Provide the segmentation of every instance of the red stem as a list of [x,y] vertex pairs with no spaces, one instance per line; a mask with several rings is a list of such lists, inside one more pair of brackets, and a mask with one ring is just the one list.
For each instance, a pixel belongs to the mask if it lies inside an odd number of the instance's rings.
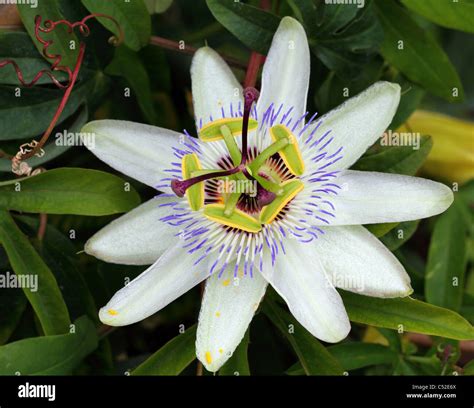
[[255,87],[258,74],[261,66],[265,60],[265,56],[256,52],[252,52],[250,57],[244,82],[244,88],[251,87]]
[[35,155],[37,151],[39,151],[48,139],[60,117],[64,109],[72,91],[78,76],[79,72],[84,56],[86,47],[84,43],[81,43],[76,64],[72,73],[71,80],[63,96],[60,104],[49,126],[43,135],[36,148],[32,150],[28,153],[22,156],[22,160],[26,160],[31,157]]
[[[257,79],[258,74],[261,66],[264,62],[266,57],[263,55],[254,51],[253,51],[250,56],[247,69],[246,76],[244,82],[244,88],[251,87],[255,87]],[[271,0],[260,0],[260,9],[267,11],[271,9]]]

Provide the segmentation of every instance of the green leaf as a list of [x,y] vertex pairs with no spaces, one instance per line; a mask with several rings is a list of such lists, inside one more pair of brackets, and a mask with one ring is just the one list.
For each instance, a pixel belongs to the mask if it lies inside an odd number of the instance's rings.
[[[34,240],[33,245],[51,270],[55,277],[60,287],[65,301],[67,305],[72,319],[75,319],[83,315],[87,315],[93,321],[98,323],[97,307],[81,272],[79,271],[77,263],[77,251],[71,240],[65,236],[54,226],[47,224],[44,237],[41,241]],[[15,218],[20,228],[24,231],[26,235],[35,235],[39,227],[39,222],[38,217],[24,216],[19,216]]]
[[463,368],[463,374],[465,375],[474,376],[474,360],[472,360],[466,364]]
[[184,333],[178,335],[167,343],[144,362],[132,371],[131,375],[178,375],[196,358],[195,343],[197,325],[194,325],[186,330]]
[[231,357],[219,371],[219,375],[230,376],[250,376],[250,371],[248,359],[249,331],[248,329],[246,333],[239,346],[236,349]]
[[[38,52],[34,44],[31,40],[27,33],[18,31],[19,32],[0,32],[0,60],[14,60],[18,65],[23,75],[24,81],[28,83],[32,81],[38,72],[42,70],[49,70],[51,65],[47,63],[43,57]],[[8,65],[0,69],[0,84],[20,85],[20,83],[13,65]],[[40,84],[53,83],[48,75],[43,75],[35,84]],[[61,81],[67,80],[67,75],[63,72],[55,70],[54,74],[57,79]]]
[[59,335],[31,338],[20,340],[0,347],[0,375],[15,375],[15,373],[20,373],[20,375],[66,375],[71,374],[72,370],[89,354],[97,348],[98,342],[95,326],[87,317],[83,316],[75,321],[75,332]]
[[154,108],[151,90],[150,79],[146,70],[142,62],[137,54],[126,47],[123,46],[116,49],[114,58],[109,66],[107,67],[105,72],[111,75],[120,76],[126,79],[126,80],[130,85],[141,109],[147,121],[152,124],[155,124],[157,120],[156,112]]
[[[118,23],[124,33],[124,43],[133,50],[136,51],[148,44],[149,39],[151,35],[151,18],[143,0],[133,0],[129,1],[119,0],[110,0],[98,2],[93,0],[82,0],[82,4],[92,13],[101,13],[113,17]],[[99,17],[98,20],[103,26],[114,33],[117,38],[119,36],[119,32],[115,24],[109,19]]]
[[363,91],[379,79],[381,75],[383,67],[383,63],[381,59],[377,59],[364,65],[364,67],[357,76],[347,76],[343,77],[339,76],[333,71],[330,72],[318,90],[315,96],[315,101],[319,112],[327,112],[341,104],[351,97]]
[[87,169],[69,168],[62,168],[48,171],[35,176],[0,183],[0,208],[5,208],[11,210],[36,213],[61,214],[90,215],[96,216],[114,214],[128,211],[136,207],[140,202],[140,197],[131,186],[127,192],[124,180],[114,175],[100,171]]
[[398,223],[394,222],[396,223],[390,223],[372,224],[364,225],[365,228],[374,235],[379,238],[385,235],[398,225]]
[[461,0],[457,1],[449,0],[425,0],[421,1],[417,0],[402,0],[402,2],[405,6],[433,22],[442,26],[472,33],[474,33],[474,0]]
[[312,27],[313,23],[318,20],[317,8],[313,0],[287,0],[288,5],[290,6],[297,19],[303,24],[308,27]]
[[145,3],[150,14],[158,13],[164,13],[171,5],[173,1],[174,0],[145,0]]
[[[34,156],[26,161],[33,169],[56,158],[71,148],[71,145],[58,143],[60,140],[56,134],[55,137],[43,147],[45,154],[41,157]],[[81,107],[71,120],[73,120],[70,126],[66,126],[66,134],[76,134],[80,131],[87,121],[88,117],[88,111],[86,107]],[[11,173],[12,163],[10,159],[0,157],[0,172],[6,172]],[[60,133],[61,137],[65,133]]]
[[418,375],[418,376],[423,374],[415,365],[409,362],[404,360],[402,356],[400,356],[396,365],[393,372],[393,375],[408,376],[414,376]]
[[31,288],[23,287],[24,292],[39,319],[45,335],[61,334],[66,332],[70,323],[69,314],[58,285],[52,273],[33,247],[26,237],[20,230],[10,215],[7,211],[0,211],[0,242],[7,254],[12,268],[16,275],[19,277],[23,276],[30,279],[30,285],[32,279],[37,279],[37,285],[31,285]]
[[419,219],[414,221],[408,221],[399,223],[398,226],[382,236],[381,239],[382,243],[389,249],[393,251],[397,249],[401,246],[413,236],[417,229],[419,224]]
[[413,332],[461,340],[469,340],[474,339],[474,329],[471,324],[458,314],[450,310],[429,304],[409,297],[389,299],[383,299],[364,296],[353,293],[347,292],[341,290],[340,292],[350,319],[354,322],[393,329],[397,330],[402,329],[406,332]]
[[[384,39],[381,49],[382,54],[387,61],[399,70],[412,81],[421,85],[434,94],[452,102],[461,102],[464,98],[464,92],[458,74],[445,53],[432,36],[427,31],[420,27],[407,11],[392,0],[384,0],[375,2],[378,14],[384,30]],[[454,93],[454,89],[458,89],[458,97]]]
[[[51,46],[47,49],[49,54],[59,54],[62,58],[60,66],[66,66],[73,70],[77,60],[79,48],[79,41],[75,33],[68,33],[68,29],[66,25],[62,24],[57,26],[54,30],[46,34],[41,32],[40,37],[45,40],[53,42]],[[39,51],[40,55],[43,55],[43,45],[35,38],[35,16],[38,15],[42,17],[42,22],[41,27],[44,27],[44,22],[47,20],[57,21],[65,19],[60,10],[59,3],[57,0],[50,0],[46,1],[38,1],[37,8],[32,8],[30,4],[16,4],[24,25],[28,33]],[[74,42],[74,48],[70,49],[71,42]],[[55,60],[47,59],[51,64]]]
[[403,140],[405,133],[400,133],[394,134],[386,133],[381,140],[354,164],[353,169],[365,171],[373,171],[389,173],[409,175],[414,175],[423,164],[432,148],[433,143],[430,136],[421,135],[419,139],[413,139],[416,135],[412,133],[408,133],[405,135],[411,139],[405,139],[414,145],[409,145],[399,146],[393,145],[394,141],[398,141]]
[[274,302],[266,298],[263,308],[264,313],[268,316],[275,326],[281,331],[293,348],[297,355],[307,375],[342,375],[344,371],[342,367],[339,363],[317,339],[313,336],[290,315]]
[[462,306],[460,310],[460,314],[473,324],[474,322],[474,296],[467,293],[464,293]]
[[[339,345],[329,346],[327,349],[341,364],[345,371],[349,371],[380,364],[394,364],[398,357],[396,352],[389,348],[380,344],[362,343],[344,343]],[[304,375],[304,371],[300,363],[297,363],[287,371],[287,374],[294,375]]]
[[464,287],[464,275],[466,267],[466,239],[467,225],[464,221],[460,201],[456,200],[446,212],[439,216],[433,231],[431,238],[425,275],[425,294],[426,300],[430,303],[457,311],[461,306]]
[[2,288],[0,299],[0,346],[6,343],[17,326],[27,304],[27,299],[21,289],[16,289],[10,288],[7,290]]
[[364,7],[360,8],[355,4],[328,4],[320,2],[317,9],[317,19],[311,24],[306,23],[306,28],[309,34],[309,43],[312,51],[329,69],[334,70],[344,77],[358,77],[364,69],[364,66],[378,50],[383,38],[383,32],[372,7],[372,1],[366,0]]
[[255,7],[231,0],[205,0],[211,12],[218,21],[228,30],[248,47],[262,54],[266,54],[269,48],[274,34],[280,22],[280,18],[272,14]]
[[[3,103],[0,107],[0,115],[2,119],[0,122],[0,140],[10,140],[23,139],[36,136],[42,133],[48,128],[61,100],[64,91],[42,87],[22,88],[18,88],[21,93],[21,97],[16,96],[17,87],[9,86],[0,86],[0,99]],[[76,112],[80,106],[90,98],[102,91],[106,82],[103,73],[97,72],[76,84],[66,105],[59,119],[58,124],[62,122]]]

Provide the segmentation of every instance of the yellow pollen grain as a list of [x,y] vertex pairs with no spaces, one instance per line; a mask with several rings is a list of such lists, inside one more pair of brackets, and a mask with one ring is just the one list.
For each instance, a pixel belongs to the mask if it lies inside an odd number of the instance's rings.
[[109,309],[108,312],[109,314],[115,316],[113,315],[118,315],[118,312],[117,311],[113,309]]
[[216,312],[215,316],[218,317],[222,316],[221,315],[221,313],[220,312]]
[[227,280],[224,280],[222,284],[224,285],[222,286],[228,286],[230,284],[230,280],[229,279],[225,279]]
[[223,354],[221,353],[223,353],[223,349],[221,347],[219,350],[219,353]]
[[213,363],[212,362],[212,357],[211,352],[207,351],[205,354],[206,362],[209,364]]

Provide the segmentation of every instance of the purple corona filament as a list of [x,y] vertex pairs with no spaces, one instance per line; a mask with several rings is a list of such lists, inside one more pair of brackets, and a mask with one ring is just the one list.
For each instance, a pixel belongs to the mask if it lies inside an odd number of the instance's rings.
[[[160,204],[172,209],[172,213],[159,220],[180,229],[177,234],[183,241],[183,249],[194,257],[194,265],[201,264],[206,259],[209,274],[216,273],[219,277],[228,272],[236,276],[241,267],[243,275],[253,277],[254,268],[262,269],[274,265],[278,256],[286,253],[284,239],[295,239],[303,245],[318,239],[324,232],[324,228],[332,223],[337,214],[332,198],[342,189],[337,183],[340,172],[332,166],[343,158],[343,147],[334,146],[335,140],[330,130],[318,133],[323,121],[316,122],[317,114],[309,115],[303,112],[296,112],[293,106],[272,103],[258,110],[255,103],[259,92],[253,88],[244,90],[242,102],[218,108],[219,116],[242,118],[241,161],[237,166],[226,152],[221,149],[224,145],[205,146],[187,132],[179,148],[173,148],[174,160],[167,171],[169,177],[161,179],[158,189],[170,186],[175,194],[161,195],[168,197],[177,195],[182,197],[192,185],[205,181],[205,204],[214,202],[219,197],[214,191],[217,185],[216,178],[241,172],[247,179],[255,181],[245,168],[266,146],[269,128],[276,123],[285,124],[298,136],[303,157],[308,167],[307,173],[298,178],[305,183],[305,189],[280,211],[277,218],[270,224],[262,225],[260,232],[252,233],[232,227],[220,225],[189,209],[181,200]],[[207,168],[212,168],[215,161],[222,170],[184,180],[177,180],[172,176],[176,173],[184,156],[195,152]],[[271,203],[276,195],[256,183],[257,188],[252,211],[258,210]],[[285,177],[294,178],[278,158],[272,157],[268,164]],[[250,141],[248,136],[249,118],[257,119],[258,113],[258,138]],[[264,264],[264,250],[268,252],[269,259],[268,266]],[[198,119],[199,129],[203,127],[203,121]],[[207,156],[209,150],[212,154]]]

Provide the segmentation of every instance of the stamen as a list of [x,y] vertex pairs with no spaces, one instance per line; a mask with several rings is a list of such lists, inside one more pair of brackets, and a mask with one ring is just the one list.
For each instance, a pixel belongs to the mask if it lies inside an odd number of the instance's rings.
[[[230,131],[232,135],[237,136],[243,133],[243,125],[242,118],[238,117],[236,118],[226,118],[213,121],[208,123],[201,128],[199,132],[199,138],[204,142],[212,142],[220,140],[224,138],[220,128],[225,125]],[[248,124],[248,130],[255,130],[258,125],[257,121],[253,119],[249,119]]]
[[251,216],[240,210],[236,209],[235,208],[231,216],[227,216],[225,213],[225,206],[221,204],[210,204],[205,206],[203,214],[210,220],[229,227],[234,228],[252,233],[258,233],[262,228],[260,222]]
[[228,176],[237,173],[242,170],[238,167],[230,170],[219,171],[217,172],[213,171],[209,173],[200,175],[186,180],[181,180],[175,179],[171,180],[171,188],[174,193],[179,197],[183,197],[185,194],[187,189],[200,182],[220,177]]
[[231,157],[233,162],[234,166],[238,166],[242,159],[242,155],[231,131],[228,126],[224,125],[220,127],[221,133],[223,135],[224,141]]
[[[195,185],[189,188],[187,192],[187,197],[190,207],[195,211],[199,210],[204,204],[204,185],[203,184],[199,185]],[[182,161],[181,166],[182,175],[184,179],[189,179],[194,171],[201,169],[201,165],[197,155],[193,153],[194,154],[189,154],[183,157]]]
[[278,196],[282,194],[283,190],[278,183],[274,183],[264,178],[258,174],[253,174],[252,177],[253,178],[258,182],[260,186],[269,192],[271,192]]
[[260,217],[260,222],[263,224],[268,224],[272,222],[277,216],[284,207],[304,188],[304,184],[300,180],[294,179],[286,182],[282,184],[284,192],[281,196],[275,198],[272,203],[263,208]]
[[266,148],[264,151],[259,154],[251,164],[247,167],[250,171],[251,174],[256,174],[263,164],[265,164],[266,160],[287,146],[291,141],[287,138],[282,138]]
[[240,198],[241,194],[242,193],[229,193],[225,205],[224,215],[228,217],[232,215],[235,208]]
[[304,172],[304,163],[296,138],[292,132],[285,126],[280,124],[270,128],[270,133],[271,137],[275,144],[285,139],[288,143],[281,149],[280,148],[279,154],[284,162],[288,168],[293,174],[297,176],[301,176]]

